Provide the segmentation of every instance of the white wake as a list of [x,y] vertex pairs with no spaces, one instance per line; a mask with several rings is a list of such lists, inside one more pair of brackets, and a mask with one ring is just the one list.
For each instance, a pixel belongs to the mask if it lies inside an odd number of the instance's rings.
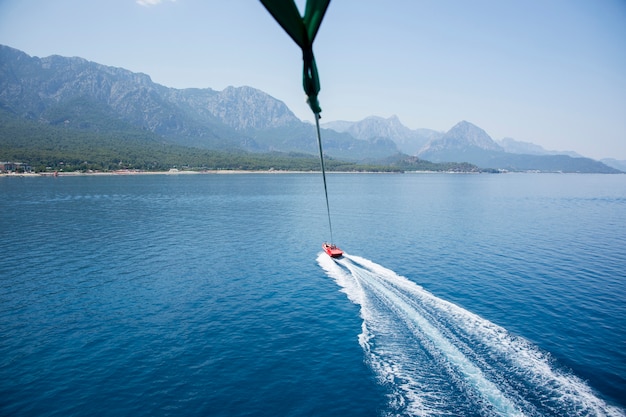
[[361,257],[344,254],[343,258],[334,260],[320,252],[317,263],[341,286],[351,302],[360,305],[363,322],[359,341],[365,352],[367,360],[381,383],[389,388],[389,415],[441,415],[560,416],[624,416],[623,411],[607,404],[595,395],[589,386],[574,375],[557,367],[547,353],[543,352],[525,339],[511,335],[503,328],[454,304],[436,297],[411,281],[381,266]]

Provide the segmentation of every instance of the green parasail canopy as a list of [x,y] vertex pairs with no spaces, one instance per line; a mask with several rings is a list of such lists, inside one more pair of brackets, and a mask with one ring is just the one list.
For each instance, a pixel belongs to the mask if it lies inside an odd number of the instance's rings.
[[307,0],[304,17],[301,16],[294,0],[259,0],[287,33],[298,45],[302,49],[304,65],[303,70],[303,88],[308,97],[307,101],[313,112],[318,118],[321,111],[317,96],[320,90],[320,83],[314,56],[312,49],[312,45],[330,1],[331,0]]

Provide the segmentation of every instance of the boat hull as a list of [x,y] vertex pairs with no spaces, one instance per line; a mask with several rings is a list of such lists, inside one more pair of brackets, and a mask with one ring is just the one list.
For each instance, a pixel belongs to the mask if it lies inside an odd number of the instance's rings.
[[343,256],[343,251],[335,245],[333,244],[323,243],[322,246],[323,250],[331,257],[334,258],[338,258],[342,256]]

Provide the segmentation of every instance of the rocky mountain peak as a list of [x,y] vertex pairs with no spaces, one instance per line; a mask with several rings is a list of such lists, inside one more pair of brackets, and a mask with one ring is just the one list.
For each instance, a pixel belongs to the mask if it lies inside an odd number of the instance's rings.
[[388,118],[385,118],[377,116],[370,116],[352,125],[348,132],[354,136],[361,139],[366,140],[377,138],[392,138],[405,137],[410,135],[411,130],[402,124],[397,116],[394,115]]
[[211,106],[211,112],[223,122],[236,130],[263,129],[271,127],[280,127],[299,122],[299,120],[283,102],[274,98],[268,94],[260,90],[248,86],[238,87],[230,86],[218,93],[215,101]]
[[429,151],[445,149],[463,149],[469,147],[477,148],[490,151],[503,151],[502,147],[497,144],[484,130],[469,122],[465,121],[460,121],[441,137],[430,142],[426,147]]
[[419,129],[413,130],[403,125],[397,115],[393,115],[388,118],[376,116],[370,116],[357,122],[341,121],[326,122],[321,126],[340,132],[345,132],[358,139],[367,141],[386,140],[390,140],[394,142],[400,151],[410,155],[414,155],[430,140],[436,137],[440,137],[442,133],[429,129]]

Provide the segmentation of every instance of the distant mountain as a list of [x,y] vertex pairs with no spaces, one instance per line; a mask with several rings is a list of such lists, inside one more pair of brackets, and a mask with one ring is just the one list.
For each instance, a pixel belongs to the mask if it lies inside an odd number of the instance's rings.
[[[54,56],[43,58],[32,57],[15,49],[0,45],[0,109],[19,118],[34,120],[51,125],[62,125],[72,129],[105,131],[111,118],[133,127],[154,133],[169,143],[206,149],[237,149],[259,152],[317,152],[317,145],[314,126],[298,119],[283,102],[251,87],[229,87],[221,91],[207,89],[173,89],[152,82],[149,76],[91,62],[83,59]],[[348,134],[328,130],[323,133],[326,153],[335,157],[355,160],[389,156],[399,151],[392,141],[374,143],[357,139]]]
[[346,132],[358,139],[369,141],[380,140],[392,141],[398,148],[398,150],[408,155],[416,155],[421,148],[431,140],[442,135],[441,132],[423,128],[414,130],[410,129],[402,124],[397,116],[394,115],[386,119],[376,116],[371,116],[356,122],[340,121],[336,121],[325,123],[321,126],[340,132]]
[[440,137],[432,140],[422,148],[418,154],[419,158],[430,160],[434,162],[472,162],[478,160],[483,161],[494,155],[504,152],[503,148],[496,144],[484,130],[466,121],[461,121]]
[[626,160],[618,160],[611,158],[605,158],[607,159],[602,159],[601,162],[610,167],[614,168],[623,172],[626,172]]
[[441,137],[431,141],[418,153],[418,157],[435,162],[468,162],[483,168],[489,168],[518,171],[571,172],[592,173],[615,173],[619,171],[600,162],[587,158],[575,158],[565,155],[547,155],[508,153],[504,148],[496,143],[484,130],[466,121],[462,121],[452,128]]
[[528,142],[518,141],[511,138],[504,138],[497,142],[504,150],[505,152],[517,154],[538,155],[567,155],[574,158],[582,157],[582,155],[572,151],[553,151],[544,149],[542,146]]
[[565,155],[528,155],[504,153],[485,162],[484,167],[494,167],[511,171],[528,171],[551,172],[574,173],[602,173],[609,174],[620,173],[620,171],[608,166],[602,162],[587,158],[575,158]]
[[[28,141],[28,132],[36,132],[43,144],[45,137],[70,138],[74,148],[80,149],[87,144],[92,153],[104,141],[118,149],[124,148],[126,141],[132,141],[133,153],[145,146],[182,146],[203,151],[207,150],[317,154],[316,127],[298,119],[282,101],[252,87],[229,87],[221,91],[204,88],[173,89],[154,83],[148,75],[99,64],[82,59],[53,56],[44,58],[32,57],[16,49],[0,45],[0,117],[5,128],[0,139],[0,145],[10,146],[14,155],[19,155],[20,141]],[[468,163],[484,168],[576,172],[618,172],[602,163],[585,158],[544,154],[541,147],[508,139],[498,144],[482,129],[464,120],[445,133],[427,129],[409,129],[395,116],[384,118],[372,116],[357,122],[338,121],[323,124],[322,135],[325,154],[336,159],[373,162],[394,159],[396,163],[418,169],[417,161]],[[44,149],[40,149],[40,162],[45,160]],[[79,144],[82,137],[94,143]],[[162,148],[162,153],[173,152],[171,148]],[[123,159],[123,155],[115,153],[115,158]],[[44,127],[50,127],[50,132],[43,132]],[[80,162],[80,154],[72,156]]]

